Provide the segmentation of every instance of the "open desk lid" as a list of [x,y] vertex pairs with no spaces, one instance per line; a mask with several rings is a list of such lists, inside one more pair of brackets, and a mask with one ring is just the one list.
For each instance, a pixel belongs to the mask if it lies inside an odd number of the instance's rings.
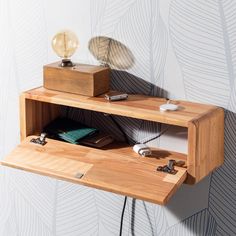
[[[122,145],[117,145],[105,150],[101,150],[83,146],[71,144],[50,139],[46,139],[47,143],[43,146],[30,142],[31,138],[36,138],[36,136],[29,136],[8,155],[1,163],[3,165],[59,179],[100,189],[148,201],[159,204],[166,204],[169,199],[186,178],[187,172],[185,168],[175,167],[178,172],[174,175],[156,171],[157,166],[166,164],[166,158],[160,158],[154,157],[146,158],[142,158],[132,151],[132,148]],[[187,155],[168,151],[168,157],[169,159],[186,160]],[[159,150],[154,151],[158,157],[158,152],[162,153],[167,151]]]

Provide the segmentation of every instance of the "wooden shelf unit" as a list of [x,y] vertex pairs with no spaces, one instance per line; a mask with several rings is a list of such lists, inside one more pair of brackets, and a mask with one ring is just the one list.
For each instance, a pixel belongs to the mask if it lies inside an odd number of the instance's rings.
[[[136,198],[160,204],[165,204],[183,182],[193,184],[198,182],[212,171],[223,163],[224,155],[224,111],[219,107],[183,101],[171,101],[180,107],[179,111],[160,112],[159,106],[166,103],[166,99],[139,95],[129,95],[129,100],[113,102],[106,101],[103,95],[96,97],[89,97],[49,90],[41,87],[24,92],[20,98],[21,144],[9,155],[2,161],[2,165],[8,166],[77,183]],[[142,158],[132,151],[132,147],[128,147],[124,144],[112,145],[102,150],[70,144],[48,139],[46,145],[41,147],[35,144],[30,143],[31,135],[39,135],[42,131],[44,126],[60,115],[61,106],[67,106],[94,111],[157,122],[184,127],[188,128],[188,155],[166,150],[154,149],[152,157],[148,158]],[[187,164],[183,167],[175,167],[178,171],[176,175],[156,171],[157,166],[166,164],[168,159],[183,160]],[[81,179],[76,178],[77,173],[85,174]]]

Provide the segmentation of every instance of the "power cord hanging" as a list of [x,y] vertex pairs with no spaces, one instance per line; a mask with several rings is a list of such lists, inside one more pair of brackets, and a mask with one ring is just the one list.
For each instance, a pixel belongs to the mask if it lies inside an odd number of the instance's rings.
[[122,212],[121,216],[120,229],[119,236],[122,236],[123,224],[123,220],[126,206],[127,198],[127,196],[125,196],[124,201]]
[[[117,127],[123,135],[127,143],[129,144],[129,139],[127,135],[121,126],[112,115],[108,114],[104,114],[110,117],[113,122]],[[124,215],[127,202],[127,196],[125,196],[124,201],[121,217],[120,225],[120,229],[119,236],[122,236],[123,226]],[[161,132],[156,136],[146,141],[142,142],[144,144],[145,144],[156,139],[160,137],[166,132],[167,132],[170,127],[169,125],[166,129]],[[135,141],[134,143],[136,144],[141,142],[139,142]],[[134,141],[133,139],[132,141]]]
[[[112,115],[108,114],[103,114],[110,117],[113,122],[117,127],[123,135],[125,139],[126,143],[130,144],[129,143],[129,140],[127,134],[126,134],[121,126]],[[127,201],[127,196],[125,196],[124,201],[122,212],[121,217],[120,225],[120,229],[119,236],[122,236],[123,224],[124,215]]]

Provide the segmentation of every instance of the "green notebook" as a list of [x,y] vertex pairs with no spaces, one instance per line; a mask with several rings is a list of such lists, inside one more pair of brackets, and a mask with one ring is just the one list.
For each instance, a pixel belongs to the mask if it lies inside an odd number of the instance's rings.
[[48,137],[50,137],[56,139],[63,140],[69,142],[69,143],[78,144],[80,140],[93,134],[99,131],[95,128],[90,128],[85,125],[67,118],[57,118],[46,126],[43,131],[46,132]]

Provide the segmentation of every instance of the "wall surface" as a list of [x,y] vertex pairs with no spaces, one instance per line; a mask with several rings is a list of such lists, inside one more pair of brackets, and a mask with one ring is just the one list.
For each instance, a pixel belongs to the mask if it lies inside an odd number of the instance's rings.
[[[132,66],[120,68],[112,67],[112,87],[133,93],[141,93],[155,95],[164,95],[174,99],[183,99],[219,105],[226,109],[225,128],[225,164],[211,175],[195,186],[182,186],[166,207],[164,207],[129,198],[124,217],[123,235],[172,235],[236,235],[236,174],[235,170],[236,158],[236,87],[235,83],[236,63],[236,1],[230,0],[74,0],[67,1],[8,0],[0,0],[0,109],[0,155],[1,159],[19,142],[18,97],[22,91],[42,84],[42,65],[57,60],[50,46],[51,37],[60,29],[68,28],[76,32],[80,40],[80,48],[74,57],[75,61],[95,63],[96,61],[89,52],[88,43],[91,38],[97,36],[107,36],[122,42],[132,53]],[[8,168],[0,167],[0,236],[47,236],[118,235],[120,220],[124,197],[117,195],[48,178]],[[136,120],[116,118],[132,141],[150,137],[161,130],[159,125]],[[186,151],[186,142],[180,138],[171,139],[168,134],[155,141],[151,144]],[[107,121],[99,114],[82,113],[70,110],[70,115],[76,119],[83,119],[87,122],[98,126]],[[114,132],[122,139],[122,135],[110,124],[105,128]],[[124,53],[123,61],[128,62],[125,57],[130,55]]]

